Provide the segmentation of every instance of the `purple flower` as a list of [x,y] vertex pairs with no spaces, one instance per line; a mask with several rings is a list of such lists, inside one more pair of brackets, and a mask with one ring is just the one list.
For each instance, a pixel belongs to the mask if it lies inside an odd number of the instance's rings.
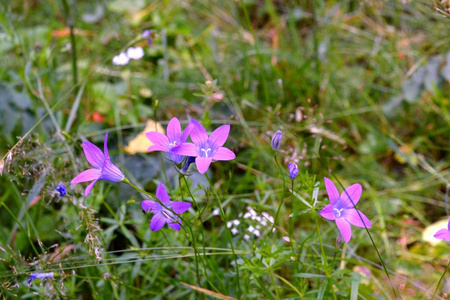
[[434,236],[435,238],[443,240],[447,242],[450,242],[450,217],[449,219],[448,226],[447,230],[446,228],[440,229],[439,232],[438,230]]
[[181,126],[179,120],[175,117],[170,120],[170,121],[167,127],[167,136],[159,132],[151,131],[146,133],[147,138],[154,144],[148,148],[148,151],[159,151],[168,152],[171,158],[175,163],[179,163],[183,160],[183,156],[175,153],[174,150],[178,147],[185,142],[193,127],[190,123],[181,133]]
[[28,283],[29,284],[35,279],[49,278],[53,278],[54,277],[54,273],[52,272],[48,272],[50,273],[32,273],[29,278]]
[[273,150],[278,150],[280,148],[282,139],[282,131],[278,130],[279,131],[276,131],[272,138],[272,140],[271,145]]
[[184,167],[182,168],[180,172],[183,174],[187,174],[187,172],[189,168],[190,165],[195,162],[195,157],[189,156],[186,162]]
[[202,175],[206,172],[213,160],[218,161],[227,161],[235,159],[235,155],[229,148],[222,147],[226,141],[228,137],[230,129],[230,125],[223,125],[219,127],[208,136],[207,132],[203,126],[196,120],[192,120],[191,122],[194,126],[190,135],[193,143],[185,143],[173,150],[175,152],[182,155],[196,157],[195,161],[198,170]]
[[299,170],[298,166],[297,165],[297,164],[291,162],[288,164],[289,176],[291,180],[293,180],[297,177]]
[[59,183],[55,190],[58,192],[60,197],[63,197],[67,195],[66,187],[63,183]]
[[[180,228],[181,221],[178,216],[173,213],[174,212],[177,214],[181,214],[188,210],[191,206],[191,203],[185,202],[175,202],[170,200],[164,185],[160,183],[157,188],[156,192],[156,196],[167,208],[163,207],[161,204],[156,201],[146,200],[142,201],[141,205],[144,212],[150,212],[154,214],[154,215],[150,223],[150,227],[152,231],[158,231],[167,223],[169,227],[179,232]],[[170,208],[173,212],[167,209]]]
[[359,184],[354,184],[349,187],[340,195],[338,190],[331,180],[327,178],[324,178],[325,184],[329,199],[331,203],[324,207],[320,212],[321,216],[327,219],[335,221],[342,236],[344,241],[347,243],[351,238],[352,233],[350,224],[359,227],[363,227],[371,228],[371,223],[367,217],[363,213],[353,207],[358,203],[361,196],[362,190],[362,186]]
[[145,31],[141,34],[141,38],[145,39],[150,37],[150,36],[152,32],[153,31],[146,29],[148,30],[143,30]]
[[70,183],[73,184],[83,182],[94,181],[88,185],[85,191],[85,196],[88,196],[92,188],[98,180],[105,179],[110,181],[117,182],[121,181],[125,178],[124,175],[118,167],[111,163],[110,158],[107,147],[107,142],[108,132],[106,132],[104,140],[104,155],[98,147],[91,143],[87,141],[83,141],[83,150],[88,161],[94,168],[89,169],[82,172],[75,177]]

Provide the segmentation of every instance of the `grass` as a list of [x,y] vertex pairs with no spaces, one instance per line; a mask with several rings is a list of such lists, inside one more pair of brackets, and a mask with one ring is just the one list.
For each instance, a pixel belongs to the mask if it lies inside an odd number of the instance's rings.
[[[0,9],[0,151],[1,162],[0,229],[0,292],[3,297],[89,298],[100,297],[173,299],[177,298],[304,299],[392,299],[445,299],[448,295],[448,243],[429,244],[421,233],[437,221],[448,218],[449,154],[449,21],[446,4],[421,1],[174,1],[116,2],[63,1],[2,3]],[[186,124],[193,117],[211,131],[223,124],[231,124],[231,133],[226,145],[236,153],[235,161],[213,163],[207,178],[191,168],[192,176],[182,177],[168,159],[158,153],[127,154],[124,147],[141,131],[149,118],[164,125],[175,115]],[[105,132],[110,132],[109,147],[113,161],[135,185],[153,194],[159,181],[165,183],[172,200],[194,202],[193,208],[182,216],[187,230],[176,232],[166,227],[154,233],[149,228],[150,217],[141,212],[142,194],[123,183],[98,181],[88,198],[83,196],[85,184],[68,185],[77,173],[89,167],[80,144],[86,139],[100,146]],[[328,202],[322,177],[333,178],[340,190],[358,181],[364,188],[358,207],[374,224],[370,230],[354,227],[350,243],[337,243],[338,227],[317,214]],[[124,66],[114,66],[111,59],[132,45],[145,47],[145,56]],[[261,224],[243,216],[251,211],[276,217],[275,226],[261,226],[259,238],[247,229]],[[270,141],[274,131],[283,130],[283,143],[276,156],[281,168],[277,167]],[[301,172],[293,184],[287,178],[287,163],[297,161]],[[26,282],[33,272],[55,272],[56,278]],[[68,195],[62,198],[53,191],[60,181],[67,185]],[[144,29],[152,29],[152,45],[139,37]],[[228,229],[227,221],[239,220]]]

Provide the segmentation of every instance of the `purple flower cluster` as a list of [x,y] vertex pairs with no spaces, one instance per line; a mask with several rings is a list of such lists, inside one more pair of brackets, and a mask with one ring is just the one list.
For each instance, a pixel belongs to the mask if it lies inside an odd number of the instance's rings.
[[[155,145],[149,147],[148,151],[160,151],[167,152],[175,163],[179,163],[183,160],[184,156],[195,157],[195,163],[199,172],[203,174],[207,171],[212,161],[227,161],[235,159],[235,155],[230,149],[223,147],[228,137],[230,129],[230,125],[222,125],[212,132],[209,136],[205,128],[197,120],[192,120],[182,133],[180,124],[178,118],[173,118],[169,123],[167,129],[167,135],[157,132],[152,131],[146,133],[147,138]],[[186,141],[189,134],[193,143],[187,142]]]

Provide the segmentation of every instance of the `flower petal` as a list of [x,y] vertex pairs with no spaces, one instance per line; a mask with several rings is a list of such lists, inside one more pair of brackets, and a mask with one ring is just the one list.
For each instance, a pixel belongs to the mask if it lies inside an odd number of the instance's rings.
[[192,143],[183,143],[178,146],[171,149],[171,152],[185,156],[190,156],[197,157],[198,155],[198,151],[196,146]]
[[156,195],[157,199],[158,199],[163,203],[168,205],[169,203],[170,205],[170,200],[167,192],[165,188],[164,184],[160,183],[159,184],[156,191]]
[[230,131],[230,125],[222,125],[212,132],[209,137],[209,144],[212,149],[218,149],[218,148],[223,146],[227,139]]
[[169,154],[173,162],[177,163],[177,164],[179,163],[183,160],[184,156],[174,153],[171,151],[169,151]]
[[87,170],[86,170],[77,175],[70,183],[73,184],[83,182],[91,181],[96,179],[101,176],[101,170],[92,168]]
[[234,153],[234,152],[229,149],[224,147],[219,147],[212,158],[215,160],[222,161],[227,161],[235,159],[236,157]]
[[450,231],[446,229],[440,229],[439,232],[438,230],[434,236],[435,238],[444,240],[445,241],[450,242]]
[[104,179],[115,182],[119,182],[123,180],[125,176],[124,175],[121,170],[110,161],[108,158],[105,162],[104,166],[102,169],[102,179]]
[[192,140],[194,144],[198,147],[204,147],[208,140],[208,135],[206,129],[197,121],[193,119],[191,122],[194,126],[190,134]]
[[208,169],[212,161],[212,158],[210,157],[201,157],[197,156],[195,162],[196,160],[196,164],[198,171],[202,174],[204,174]]
[[351,238],[352,233],[350,224],[348,222],[341,218],[338,218],[335,220],[338,228],[345,242],[348,243],[348,242]]
[[171,202],[171,207],[174,212],[178,214],[181,214],[185,212],[190,208],[192,204],[188,202]]
[[370,229],[372,225],[369,219],[360,211],[356,209],[352,208],[353,209],[344,209],[343,214],[342,212],[342,217],[346,220],[351,224],[355,226],[364,228],[366,227]]
[[177,231],[181,230],[180,229],[180,224],[178,223],[168,223],[168,226],[174,230]]
[[187,139],[189,135],[194,127],[194,125],[190,122],[186,127],[184,130],[180,139],[180,143],[184,143]]
[[357,183],[346,188],[344,192],[342,193],[340,198],[345,202],[347,202],[350,207],[352,207],[357,204],[361,196],[362,192],[362,188],[361,184]]
[[163,147],[159,145],[152,145],[146,150],[149,152],[156,151],[160,151],[167,152],[167,147]]
[[101,150],[95,145],[87,141],[84,141],[82,145],[83,146],[83,150],[87,160],[92,166],[98,169],[100,169],[103,165],[105,158],[105,157]]
[[449,217],[448,225],[448,229],[450,232],[450,219]]
[[328,197],[330,201],[330,203],[334,204],[339,198],[339,192],[337,188],[331,180],[325,177],[324,178],[325,186],[327,191]]
[[146,133],[145,132],[146,137],[154,144],[158,146],[163,150],[160,151],[168,151],[169,147],[169,139],[163,134],[159,132],[154,131],[150,131]]
[[175,117],[169,121],[167,128],[167,137],[169,140],[169,142],[173,142],[176,141],[177,143],[180,142],[181,134],[181,126],[179,120]]
[[91,190],[98,180],[101,179],[100,177],[98,178],[88,185],[85,190],[85,196],[87,197],[89,194]]
[[155,214],[161,211],[163,208],[158,202],[150,200],[144,200],[143,202],[142,200],[141,206],[144,211],[147,212],[147,211]]
[[334,213],[332,204],[329,204],[323,208],[320,212],[320,215],[325,218],[331,220],[335,220],[336,218]]
[[157,231],[161,229],[164,225],[166,223],[166,219],[164,217],[161,213],[158,213],[154,215],[150,223],[150,229],[153,231]]
[[106,132],[104,139],[104,151],[105,159],[109,158],[109,154],[108,150],[107,145],[108,132]]

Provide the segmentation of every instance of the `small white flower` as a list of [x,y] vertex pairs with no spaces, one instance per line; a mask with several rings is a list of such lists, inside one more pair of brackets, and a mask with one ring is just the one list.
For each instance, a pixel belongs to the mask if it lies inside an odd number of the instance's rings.
[[290,242],[290,238],[287,236],[285,236],[281,238],[283,239],[283,240],[288,243]]
[[118,55],[113,57],[113,59],[112,61],[114,65],[124,65],[128,64],[129,60],[129,59],[125,53],[123,52]]
[[242,237],[246,240],[249,240],[250,238],[250,236],[246,234]]
[[260,235],[260,231],[258,230],[254,230],[253,233],[255,236],[259,237]]
[[217,208],[215,209],[214,209],[212,213],[214,216],[218,216],[220,212],[218,208]]
[[250,225],[247,230],[251,233],[256,230],[255,229],[252,225],[251,225]]
[[231,228],[232,224],[231,220],[230,222],[229,220],[227,223],[227,228]]
[[137,60],[141,59],[144,55],[144,51],[142,47],[131,47],[127,49],[127,51],[126,55],[131,59]]
[[248,212],[244,214],[243,218],[247,218],[251,217],[251,214]]
[[237,220],[234,220],[232,221],[234,225],[238,226],[240,223],[240,221],[236,219]]
[[260,229],[262,227],[259,225],[254,226],[257,228],[255,229]]
[[238,233],[238,229],[234,228],[232,228],[231,231],[232,234],[235,235]]

